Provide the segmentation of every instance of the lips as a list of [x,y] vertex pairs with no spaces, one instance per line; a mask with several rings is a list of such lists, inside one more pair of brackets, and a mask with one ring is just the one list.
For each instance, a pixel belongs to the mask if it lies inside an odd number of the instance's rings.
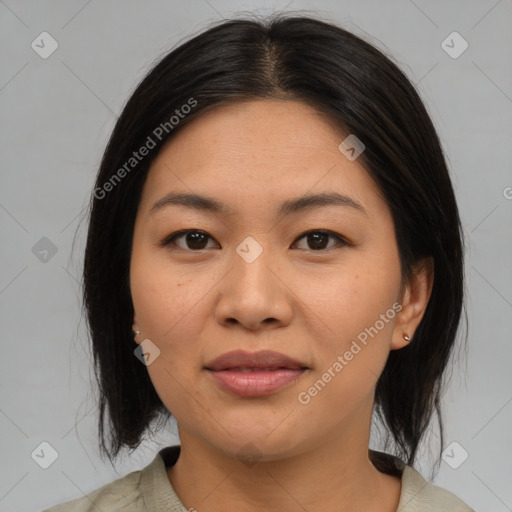
[[282,354],[277,352],[267,350],[254,353],[246,352],[241,350],[237,350],[223,354],[204,366],[211,371],[231,370],[237,369],[242,370],[261,370],[294,369],[307,368],[305,365]]
[[222,389],[233,395],[248,397],[264,396],[273,394],[296,381],[305,371],[309,369],[306,365],[283,354],[272,351],[263,351],[252,353],[239,350],[223,354],[205,365],[205,369],[211,374],[215,382]]

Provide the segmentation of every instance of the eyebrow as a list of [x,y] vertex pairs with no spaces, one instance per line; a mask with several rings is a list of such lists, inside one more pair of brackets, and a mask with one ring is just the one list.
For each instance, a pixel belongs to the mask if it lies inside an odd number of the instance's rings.
[[[348,196],[334,192],[305,195],[301,197],[284,201],[280,206],[278,210],[278,215],[285,215],[312,210],[327,206],[338,206],[349,207],[362,213],[367,214],[364,208],[360,203]],[[151,214],[166,206],[177,205],[193,209],[226,215],[229,215],[233,213],[228,206],[212,198],[191,193],[184,193],[170,192],[159,200],[153,204],[149,212]]]

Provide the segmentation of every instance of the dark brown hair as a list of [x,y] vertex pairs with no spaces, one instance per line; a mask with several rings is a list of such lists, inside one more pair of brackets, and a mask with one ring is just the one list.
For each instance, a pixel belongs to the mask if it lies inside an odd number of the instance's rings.
[[[164,55],[138,85],[122,111],[105,150],[93,192],[83,274],[84,305],[87,316],[100,395],[99,433],[101,451],[112,460],[124,446],[135,450],[155,419],[171,417],[152,385],[146,368],[134,355],[135,344],[131,329],[134,311],[130,293],[129,274],[133,229],[142,189],[151,163],[163,146],[181,128],[206,111],[228,103],[259,98],[294,99],[309,104],[342,127],[345,134],[355,134],[366,146],[359,160],[376,182],[392,212],[403,275],[406,279],[423,258],[432,257],[436,269],[433,290],[424,316],[408,347],[391,352],[376,388],[375,411],[385,427],[393,453],[411,465],[433,416],[437,415],[442,440],[440,398],[442,378],[454,344],[463,306],[463,241],[457,205],[442,148],[431,119],[413,85],[392,61],[372,45],[332,23],[309,17],[278,14],[265,19],[236,19],[219,22]],[[145,158],[130,160],[143,145],[149,146],[149,136],[153,146]]]

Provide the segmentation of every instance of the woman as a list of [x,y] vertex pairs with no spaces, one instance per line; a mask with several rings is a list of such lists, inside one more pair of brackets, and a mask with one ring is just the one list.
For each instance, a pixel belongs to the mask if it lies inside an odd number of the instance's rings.
[[[124,510],[221,510],[470,511],[458,497],[430,484],[413,468],[419,445],[434,417],[441,423],[439,405],[442,378],[454,343],[463,306],[463,243],[457,206],[438,136],[418,95],[403,73],[377,49],[335,25],[310,18],[279,15],[265,21],[241,19],[219,23],[168,53],[139,84],[120,116],[103,157],[93,194],[84,268],[84,296],[100,388],[100,447],[112,460],[124,447],[135,449],[156,418],[176,418],[181,445],[162,449],[148,466],[49,511]],[[384,428],[386,453],[369,449],[372,417]]]

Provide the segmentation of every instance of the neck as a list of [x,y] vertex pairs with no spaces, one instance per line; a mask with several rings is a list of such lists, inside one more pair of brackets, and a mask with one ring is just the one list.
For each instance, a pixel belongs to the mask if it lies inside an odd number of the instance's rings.
[[342,512],[363,509],[367,512],[396,512],[400,496],[401,478],[380,473],[370,461],[368,455],[368,439],[364,440],[358,435],[337,436],[335,440],[322,439],[322,443],[298,454],[277,460],[241,461],[189,434],[180,432],[181,452],[177,463],[168,469],[168,477],[176,493],[187,508],[205,512],[214,512],[228,510],[260,511],[305,510],[317,510]]

